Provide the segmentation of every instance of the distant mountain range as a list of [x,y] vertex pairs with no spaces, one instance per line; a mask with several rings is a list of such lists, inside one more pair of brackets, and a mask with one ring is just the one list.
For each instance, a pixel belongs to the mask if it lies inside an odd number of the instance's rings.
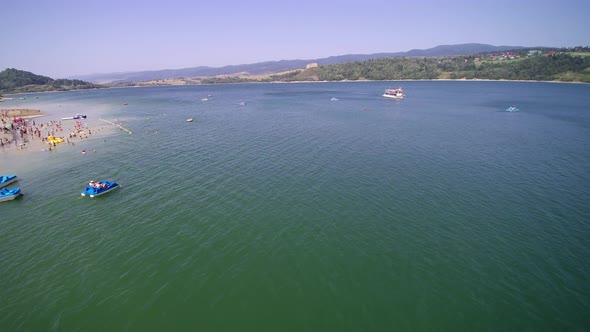
[[405,52],[343,55],[317,59],[268,61],[250,64],[234,65],[219,67],[211,67],[203,66],[179,69],[171,69],[151,71],[127,72],[100,74],[83,75],[72,77],[78,79],[98,83],[105,83],[130,81],[135,82],[173,78],[209,77],[221,75],[233,75],[242,74],[257,75],[282,72],[291,70],[304,68],[308,63],[316,63],[320,65],[325,65],[368,60],[373,59],[391,57],[429,57],[463,55],[521,49],[525,47],[519,46],[495,46],[486,44],[468,43],[469,44],[441,45],[424,50],[416,49]]

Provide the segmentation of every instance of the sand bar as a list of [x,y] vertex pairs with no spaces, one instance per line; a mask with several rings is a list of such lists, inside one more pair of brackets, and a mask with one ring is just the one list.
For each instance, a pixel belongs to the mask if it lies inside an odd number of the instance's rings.
[[47,115],[36,109],[26,109],[0,109],[0,153],[10,154],[14,153],[18,154],[43,151],[51,151],[74,146],[79,142],[89,138],[109,126],[90,126],[88,122],[84,119],[76,120],[54,120],[36,119],[40,117],[46,117]]
[[43,113],[42,114],[40,110],[36,109],[24,109],[18,108],[16,109],[0,109],[0,116],[3,117],[21,117],[26,119],[45,116],[47,115]]

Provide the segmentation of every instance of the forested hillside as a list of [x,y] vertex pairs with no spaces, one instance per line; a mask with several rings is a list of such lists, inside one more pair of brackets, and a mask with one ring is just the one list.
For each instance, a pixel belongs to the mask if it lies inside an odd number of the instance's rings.
[[435,57],[402,57],[382,58],[338,64],[325,65],[259,77],[245,76],[231,76],[202,79],[201,83],[283,82],[301,81],[384,80],[433,79],[472,79],[517,80],[580,82],[590,83],[590,47],[579,47],[574,49],[552,49],[538,50],[524,49],[501,52],[493,52],[474,55]]
[[59,79],[55,80],[49,77],[34,74],[26,71],[10,68],[0,72],[0,93],[40,92],[47,91],[63,91],[81,89],[99,88],[101,86],[88,82],[77,80]]
[[351,80],[391,80],[414,79],[495,79],[518,80],[552,80],[590,82],[590,56],[585,53],[558,53],[529,55],[509,52],[501,55],[458,56],[452,57],[384,58],[360,62],[322,66],[319,67],[319,80],[326,81]]

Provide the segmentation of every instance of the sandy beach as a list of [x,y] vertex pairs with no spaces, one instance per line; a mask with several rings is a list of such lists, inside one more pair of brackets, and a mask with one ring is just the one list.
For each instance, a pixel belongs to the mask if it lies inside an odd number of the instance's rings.
[[19,154],[37,152],[49,152],[60,149],[75,147],[76,144],[97,134],[112,125],[107,123],[90,125],[86,119],[71,120],[57,119],[51,119],[51,116],[36,109],[0,109],[0,153],[6,153],[10,154],[15,153]]

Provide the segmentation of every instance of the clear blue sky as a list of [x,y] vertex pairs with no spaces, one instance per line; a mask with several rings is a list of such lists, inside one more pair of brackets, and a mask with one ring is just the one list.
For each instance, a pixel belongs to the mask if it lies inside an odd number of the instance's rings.
[[492,1],[460,0],[456,1],[428,0],[342,0],[338,1],[302,0],[231,0],[160,1],[112,0],[87,1],[81,0],[3,0],[0,6],[0,70],[11,67],[57,78],[83,74],[180,68],[202,66],[221,66],[287,59],[312,59],[338,55],[404,51],[429,48],[439,45],[477,42],[494,45],[571,47],[590,44],[590,0],[500,0]]

